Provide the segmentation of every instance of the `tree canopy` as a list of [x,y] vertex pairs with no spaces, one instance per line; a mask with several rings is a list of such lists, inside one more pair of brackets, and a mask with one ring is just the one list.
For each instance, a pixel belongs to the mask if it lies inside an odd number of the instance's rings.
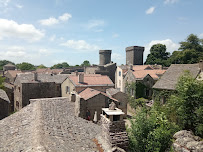
[[17,68],[21,70],[35,70],[36,68],[33,64],[25,62],[23,62],[19,64],[16,64]]
[[87,66],[91,66],[90,62],[87,60],[85,60],[81,65],[82,67]]
[[13,64],[14,65],[16,64],[12,62],[7,60],[0,60],[0,70],[3,70],[3,66],[9,63]]
[[0,76],[0,89],[4,89],[4,87],[3,83],[5,79],[4,77]]
[[61,69],[69,67],[69,64],[66,62],[62,62],[64,63],[59,63],[52,66],[51,69]]
[[37,65],[37,69],[41,69],[48,68],[42,64],[38,66]]
[[168,52],[166,52],[166,46],[162,44],[157,44],[153,45],[150,49],[150,54],[148,54],[145,64],[149,64],[152,65],[157,64],[165,66],[168,66],[167,58],[168,60],[170,53]]
[[171,56],[169,60],[170,63],[181,64],[188,64],[195,63],[199,62],[200,59],[203,59],[203,39],[198,38],[196,35],[192,34],[190,34],[185,41],[180,42],[180,46],[179,51],[174,51]]

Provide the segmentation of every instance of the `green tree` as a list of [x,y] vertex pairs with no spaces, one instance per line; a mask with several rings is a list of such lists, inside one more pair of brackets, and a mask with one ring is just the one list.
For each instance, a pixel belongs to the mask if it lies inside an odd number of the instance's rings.
[[0,89],[4,89],[4,87],[3,83],[5,79],[5,77],[4,79],[1,75],[0,78]]
[[42,64],[38,66],[37,69],[41,69],[48,68]]
[[203,39],[198,38],[196,35],[192,34],[190,34],[185,41],[180,42],[180,46],[179,51],[174,51],[171,56],[169,60],[170,63],[181,64],[188,64],[195,63],[199,62],[200,59],[203,59]]
[[14,64],[12,65],[16,65],[12,62],[7,60],[0,60],[0,70],[3,70],[3,66],[9,63]]
[[66,62],[62,62],[64,63],[59,63],[52,66],[51,69],[61,69],[69,67],[69,64]]
[[157,44],[153,45],[150,49],[150,54],[148,54],[145,64],[152,64],[150,65],[158,64],[164,66],[169,66],[168,60],[167,59],[169,58],[169,54],[171,53],[167,52],[166,51],[166,46],[162,44]]
[[166,105],[164,106],[165,108],[166,113],[169,120],[174,122],[178,124],[182,129],[191,130],[198,135],[202,137],[203,137],[203,90],[203,81],[199,81],[195,79],[187,72],[182,76],[181,76],[176,87],[176,91],[169,99]]
[[81,65],[82,67],[87,66],[91,66],[90,62],[87,60],[85,60]]
[[35,70],[36,69],[34,65],[30,63],[24,62],[21,63],[16,65],[18,69],[23,70]]

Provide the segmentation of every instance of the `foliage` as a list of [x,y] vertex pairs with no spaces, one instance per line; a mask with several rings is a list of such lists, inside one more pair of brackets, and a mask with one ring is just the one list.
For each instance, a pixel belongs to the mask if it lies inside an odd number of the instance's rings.
[[130,150],[136,152],[155,152],[164,151],[169,148],[171,143],[171,139],[174,133],[179,130],[178,126],[177,126],[173,123],[169,122],[163,112],[161,113],[155,110],[148,111],[145,109],[141,109],[141,111],[135,116],[135,120],[130,120],[131,122],[131,128],[127,129],[129,137],[130,145]]
[[134,97],[135,99],[136,95],[136,82],[132,82],[130,83],[126,83],[126,90],[128,94],[129,95]]
[[85,60],[81,65],[82,67],[86,66],[84,67],[88,66],[91,66],[90,62],[87,60]]
[[43,69],[48,68],[42,64],[38,66],[37,69]]
[[136,98],[143,98],[141,97],[146,98],[147,98],[145,94],[145,90],[147,87],[142,83],[138,82],[137,84],[136,82]]
[[0,89],[4,89],[4,87],[3,83],[5,79],[4,77],[0,76]]
[[196,135],[203,137],[203,90],[203,81],[199,81],[194,79],[187,71],[183,76],[181,76],[176,87],[176,91],[169,99],[169,100],[165,106],[165,110],[168,117],[170,121],[172,121],[178,124],[182,129],[191,130],[196,133]]
[[12,62],[7,60],[0,60],[0,70],[3,70],[3,66],[9,63],[14,64],[12,65],[16,65]]
[[179,50],[181,51],[174,51],[171,56],[169,60],[169,62],[177,64],[188,64],[195,63],[199,62],[200,59],[203,59],[203,40],[198,38],[196,35],[192,34],[190,34],[185,41],[180,42],[180,46]]
[[145,64],[152,64],[150,65],[158,64],[164,66],[169,66],[167,59],[169,58],[169,54],[171,53],[167,52],[166,51],[166,46],[162,44],[157,44],[153,45],[150,49],[150,54],[148,54]]
[[59,63],[52,66],[51,69],[61,69],[69,67],[69,64],[66,62],[62,62],[64,63]]
[[22,63],[16,65],[18,69],[23,70],[35,70],[36,69],[34,65],[31,64],[26,62],[22,62]]
[[129,97],[129,102],[131,107],[135,109],[137,109],[137,107],[140,107],[145,108],[146,107],[146,103],[147,99],[143,98],[140,98],[136,99],[133,97]]

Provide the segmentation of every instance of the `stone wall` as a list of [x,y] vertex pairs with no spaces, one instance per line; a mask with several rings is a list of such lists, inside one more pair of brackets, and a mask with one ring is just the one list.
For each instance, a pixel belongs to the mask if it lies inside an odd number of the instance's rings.
[[134,46],[130,47],[127,47],[126,50],[126,64],[128,65],[132,64],[133,65],[143,65],[143,57],[144,47]]
[[9,114],[9,104],[10,106],[9,102],[4,100],[0,98],[0,120],[8,116]]
[[203,142],[201,138],[197,136],[196,136],[190,131],[184,130],[182,130],[174,134],[173,138],[175,139],[175,140],[172,146],[175,152],[202,152],[203,150]]
[[129,149],[128,148],[128,136],[125,127],[125,122],[123,121],[114,121],[112,122],[103,115],[101,115],[102,127],[102,136],[110,147],[112,148],[115,147],[119,147],[125,150]]

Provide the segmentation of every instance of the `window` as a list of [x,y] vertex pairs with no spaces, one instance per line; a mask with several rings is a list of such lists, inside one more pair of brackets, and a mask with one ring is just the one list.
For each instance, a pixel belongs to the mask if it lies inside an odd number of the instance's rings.
[[119,76],[121,76],[121,71],[119,71]]
[[66,93],[70,93],[70,89],[67,85],[66,88]]

